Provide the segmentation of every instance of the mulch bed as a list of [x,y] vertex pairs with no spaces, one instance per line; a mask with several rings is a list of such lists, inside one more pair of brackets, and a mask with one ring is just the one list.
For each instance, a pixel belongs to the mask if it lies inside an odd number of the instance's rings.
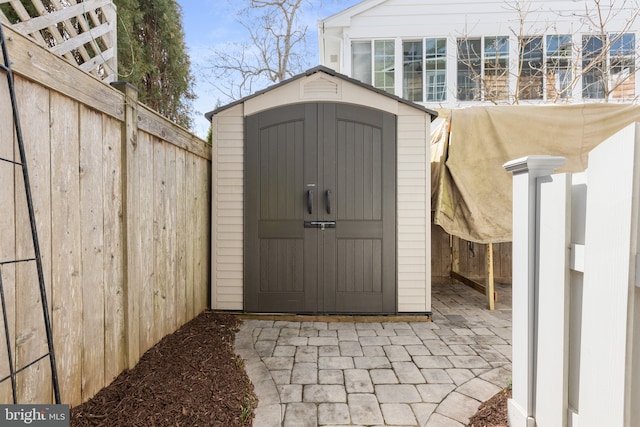
[[469,427],[508,427],[507,410],[507,402],[512,396],[512,390],[509,388],[505,388],[487,401],[481,404],[476,414],[470,418]]
[[250,426],[253,418],[253,410],[257,405],[257,399],[244,369],[244,363],[233,351],[234,338],[241,321],[232,315],[210,312],[205,312],[186,324],[174,333],[165,337],[155,346],[145,353],[134,368],[124,372],[87,402],[71,409],[71,426],[222,426],[227,427]]

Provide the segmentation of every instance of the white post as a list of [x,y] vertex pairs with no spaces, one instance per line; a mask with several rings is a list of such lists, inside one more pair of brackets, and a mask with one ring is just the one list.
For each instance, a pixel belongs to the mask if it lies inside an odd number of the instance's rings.
[[530,156],[505,163],[504,168],[513,174],[513,206],[512,287],[513,309],[512,320],[513,348],[512,371],[513,398],[508,403],[508,415],[510,427],[535,427],[534,411],[535,375],[535,333],[536,317],[535,288],[537,200],[537,178],[550,175],[566,161],[563,157],[553,156]]

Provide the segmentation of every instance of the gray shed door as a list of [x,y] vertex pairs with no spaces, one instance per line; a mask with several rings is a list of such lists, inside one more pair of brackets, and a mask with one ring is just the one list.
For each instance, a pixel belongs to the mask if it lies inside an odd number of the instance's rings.
[[394,313],[396,309],[396,116],[380,111],[348,104],[308,103],[275,108],[246,118],[245,196],[244,281],[245,310],[259,312],[360,313]]

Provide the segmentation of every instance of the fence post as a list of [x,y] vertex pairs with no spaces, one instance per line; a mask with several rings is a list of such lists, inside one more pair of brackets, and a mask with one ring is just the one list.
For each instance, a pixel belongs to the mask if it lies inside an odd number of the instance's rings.
[[504,168],[513,174],[513,244],[512,248],[513,306],[512,322],[513,348],[512,371],[513,396],[508,405],[508,415],[510,427],[535,427],[534,411],[535,375],[535,336],[536,314],[535,288],[537,202],[537,178],[551,174],[566,161],[563,157],[553,156],[530,156],[505,163]]
[[136,158],[138,127],[138,116],[137,112],[138,100],[138,91],[136,87],[126,82],[113,82],[110,84],[124,94],[124,117],[121,140],[122,148],[122,160],[121,164],[123,180],[122,196],[123,204],[123,230],[125,243],[123,247],[124,285],[125,323],[126,337],[126,362],[129,369],[133,368],[137,363],[140,357],[139,338],[139,304],[135,298],[139,295],[138,287],[142,280],[139,273],[140,267],[137,248],[139,244],[136,240],[137,233],[130,232],[138,228],[136,204],[137,206],[139,182],[137,168],[134,163]]

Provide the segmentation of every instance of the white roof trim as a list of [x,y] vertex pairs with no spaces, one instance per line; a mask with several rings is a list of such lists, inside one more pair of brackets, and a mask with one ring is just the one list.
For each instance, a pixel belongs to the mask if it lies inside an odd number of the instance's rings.
[[365,0],[344,10],[319,21],[319,26],[321,29],[324,23],[332,27],[343,27],[350,26],[352,17],[368,10],[388,0]]

